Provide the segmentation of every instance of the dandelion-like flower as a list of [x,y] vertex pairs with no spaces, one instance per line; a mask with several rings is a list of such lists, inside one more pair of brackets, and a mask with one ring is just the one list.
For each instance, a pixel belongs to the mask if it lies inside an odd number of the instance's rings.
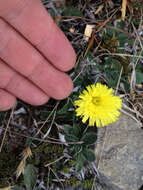
[[77,108],[76,109],[76,115],[82,117],[82,122],[85,123],[89,118],[89,126],[94,126],[95,122],[97,127],[105,126],[114,122],[117,121],[118,118],[120,114],[119,109],[121,109],[122,105],[122,101],[121,101],[120,97],[114,95],[113,92],[114,92],[112,88],[108,89],[109,88],[105,85],[100,84],[102,83],[97,83],[96,86],[94,84],[86,87],[86,90],[82,90],[84,91],[79,95],[79,100],[75,100],[74,104]]

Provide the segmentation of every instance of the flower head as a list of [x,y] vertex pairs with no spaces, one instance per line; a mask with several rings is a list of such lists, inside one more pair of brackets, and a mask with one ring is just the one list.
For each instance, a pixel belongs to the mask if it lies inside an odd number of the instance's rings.
[[75,106],[77,106],[76,111],[76,115],[82,117],[82,122],[85,123],[89,118],[89,126],[94,126],[95,122],[97,127],[105,126],[114,122],[118,119],[119,114],[120,116],[119,108],[120,110],[122,106],[122,102],[120,98],[120,97],[114,95],[113,92],[114,92],[112,88],[108,89],[109,88],[105,85],[100,84],[102,83],[97,83],[96,86],[94,84],[86,87],[86,90],[82,90],[84,91],[79,95],[79,100],[76,100],[74,103]]

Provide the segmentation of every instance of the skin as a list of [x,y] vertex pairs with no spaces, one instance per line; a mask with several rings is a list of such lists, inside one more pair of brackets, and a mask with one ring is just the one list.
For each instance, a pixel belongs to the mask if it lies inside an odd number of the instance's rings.
[[71,93],[73,86],[72,80],[69,77],[65,72],[71,69],[75,65],[76,56],[74,51],[69,42],[61,30],[56,25],[39,0],[1,0],[0,11],[0,101],[0,111],[8,110],[16,105],[16,97],[32,105],[41,105],[47,102],[49,98],[60,99],[64,99]]

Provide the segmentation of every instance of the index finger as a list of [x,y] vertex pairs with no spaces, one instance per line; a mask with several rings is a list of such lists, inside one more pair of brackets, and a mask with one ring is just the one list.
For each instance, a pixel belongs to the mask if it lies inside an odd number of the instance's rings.
[[[42,4],[39,0],[12,0],[14,1],[8,0],[1,0],[0,15],[3,18],[17,30],[36,47],[47,59],[50,62],[57,68],[62,71],[66,71],[72,68],[75,63],[75,59],[76,59],[75,53],[72,47],[67,39],[61,30],[59,29]],[[3,6],[6,4],[6,7]]]

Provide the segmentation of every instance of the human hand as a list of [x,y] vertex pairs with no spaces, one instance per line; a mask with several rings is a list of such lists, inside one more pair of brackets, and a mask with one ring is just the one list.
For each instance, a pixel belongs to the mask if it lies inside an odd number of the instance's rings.
[[0,111],[6,110],[14,106],[16,102],[16,97],[32,105],[40,105],[46,103],[51,97],[57,99],[63,99],[71,93],[73,85],[71,79],[63,72],[70,70],[74,65],[76,57],[73,49],[61,30],[56,25],[39,0],[1,0],[0,7]]

